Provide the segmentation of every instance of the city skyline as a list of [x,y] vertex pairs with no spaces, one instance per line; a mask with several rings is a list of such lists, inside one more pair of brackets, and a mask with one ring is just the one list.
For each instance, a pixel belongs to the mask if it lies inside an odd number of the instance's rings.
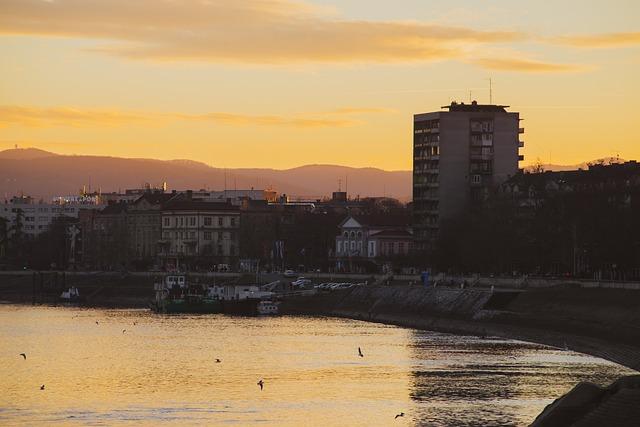
[[492,81],[494,103],[510,105],[510,111],[519,111],[526,129],[523,166],[535,163],[573,164],[604,157],[639,158],[640,154],[633,101],[640,93],[636,75],[640,34],[635,18],[640,6],[633,2],[565,2],[554,6],[553,14],[543,4],[497,1],[485,6],[459,0],[444,7],[433,2],[404,1],[394,7],[355,1],[274,1],[157,3],[41,1],[1,1],[0,44],[4,65],[0,114],[0,149],[32,146],[57,153],[196,160],[218,167],[267,167],[283,169],[309,164],[333,164],[410,171],[412,115],[436,110],[452,101],[489,103],[489,77]]

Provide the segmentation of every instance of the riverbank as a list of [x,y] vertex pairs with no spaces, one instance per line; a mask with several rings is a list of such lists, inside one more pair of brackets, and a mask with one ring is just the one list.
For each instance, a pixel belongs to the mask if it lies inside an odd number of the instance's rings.
[[406,287],[380,287],[358,288],[340,294],[332,293],[287,300],[283,309],[290,313],[336,316],[450,333],[502,337],[538,343],[571,350],[603,358],[640,371],[640,292],[619,289],[544,289],[521,291],[492,292],[488,290]]
[[[282,306],[284,312],[292,314],[312,314],[350,318],[415,328],[460,334],[499,336],[564,348],[610,360],[636,370],[640,370],[640,291],[631,289],[576,286],[568,281],[557,286],[520,289],[511,287],[487,288],[469,288],[447,287],[425,288],[417,285],[375,286],[358,287],[351,290],[288,298]],[[159,273],[134,274],[107,272],[83,273],[4,273],[0,274],[0,300],[18,303],[55,303],[61,291],[70,285],[78,288],[85,304],[89,306],[135,308],[146,307],[153,294],[153,283],[159,280]],[[194,280],[206,280],[206,283],[227,282],[238,277],[230,273],[218,273],[212,276],[195,276]]]

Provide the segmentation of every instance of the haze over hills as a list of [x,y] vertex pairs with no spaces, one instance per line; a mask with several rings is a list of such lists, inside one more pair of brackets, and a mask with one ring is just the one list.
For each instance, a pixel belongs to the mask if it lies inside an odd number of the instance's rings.
[[[227,189],[272,188],[281,194],[309,198],[321,198],[329,195],[340,187],[352,196],[388,196],[409,202],[412,192],[412,171],[387,171],[375,168],[356,168],[333,165],[307,165],[283,170],[259,168],[247,168],[225,169],[213,167],[201,162],[190,160],[163,160],[80,155],[61,155],[35,148],[0,150],[0,196],[7,198],[22,193],[45,199],[58,195],[77,194],[82,187],[109,192],[141,187],[146,183],[158,186],[167,181],[169,189],[179,190],[207,188],[213,190]],[[559,171],[586,168],[591,161],[575,165],[541,164],[543,170]],[[594,161],[607,163],[624,161],[616,158],[607,158]]]
[[217,168],[192,160],[163,160],[99,156],[69,155],[60,155],[33,148],[0,151],[0,194],[4,197],[22,193],[45,199],[61,194],[76,194],[83,186],[104,192],[116,191],[128,188],[140,188],[145,182],[157,186],[167,181],[169,189],[221,189],[272,188],[280,193],[297,196],[318,198],[328,196],[340,186],[352,196],[380,196],[385,195],[407,201],[411,196],[412,171],[386,171],[374,168],[355,168],[331,165],[308,165],[285,170],[250,168],[228,169]]

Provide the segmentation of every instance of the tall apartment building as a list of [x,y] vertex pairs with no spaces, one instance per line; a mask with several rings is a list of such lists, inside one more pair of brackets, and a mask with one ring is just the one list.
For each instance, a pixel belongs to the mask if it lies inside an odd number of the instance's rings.
[[460,214],[487,197],[491,188],[503,182],[518,171],[518,162],[524,158],[518,152],[523,145],[518,136],[525,131],[519,127],[519,113],[505,111],[508,106],[494,105],[480,105],[475,101],[470,104],[459,104],[454,102],[442,108],[448,110],[414,115],[413,186],[413,227],[417,248],[429,250],[438,234],[442,221]]

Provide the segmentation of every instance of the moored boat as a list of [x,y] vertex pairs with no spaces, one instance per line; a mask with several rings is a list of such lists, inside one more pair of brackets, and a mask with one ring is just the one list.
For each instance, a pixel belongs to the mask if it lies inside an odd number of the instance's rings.
[[275,315],[279,314],[279,303],[269,300],[261,300],[257,306],[257,310],[259,315]]
[[71,287],[67,290],[62,292],[60,296],[60,301],[67,303],[76,303],[81,301],[79,300],[81,300],[79,291],[77,287]]
[[171,274],[165,276],[161,282],[154,285],[156,293],[154,301],[150,305],[155,312],[174,314],[180,313],[209,314],[220,313],[224,310],[220,299],[207,293],[205,287],[200,284],[189,284],[185,275],[179,275]]

